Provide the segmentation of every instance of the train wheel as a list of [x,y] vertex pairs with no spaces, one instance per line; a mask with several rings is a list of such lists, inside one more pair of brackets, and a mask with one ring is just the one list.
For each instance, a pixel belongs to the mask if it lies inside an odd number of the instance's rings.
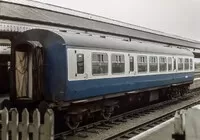
[[189,86],[186,86],[185,89],[185,94],[187,95],[189,92]]
[[114,110],[114,107],[112,106],[110,107],[106,107],[103,109],[101,114],[102,114],[103,119],[108,120],[109,120]]
[[177,98],[181,96],[181,89],[179,87],[175,87],[169,91],[168,95],[168,99],[172,99]]
[[80,124],[81,121],[80,121],[82,117],[83,116],[77,115],[78,116],[67,115],[65,118],[65,122],[69,129],[73,130],[77,129]]
[[175,93],[168,93],[167,96],[168,99],[171,100],[176,98],[177,96],[177,94]]
[[181,90],[181,96],[187,95],[189,92],[189,90],[187,86],[186,86],[184,87],[183,87],[179,90]]

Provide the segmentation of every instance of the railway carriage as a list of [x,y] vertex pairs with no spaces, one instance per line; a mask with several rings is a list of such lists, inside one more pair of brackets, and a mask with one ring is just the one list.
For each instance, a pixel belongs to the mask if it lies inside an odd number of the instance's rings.
[[13,43],[11,55],[11,76],[13,80],[11,84],[11,88],[10,101],[5,101],[3,106],[15,106],[19,107],[25,104],[31,108],[38,107],[42,113],[48,108],[52,108],[63,113],[67,124],[71,129],[75,129],[83,119],[97,112],[101,112],[103,118],[107,120],[114,111],[116,107],[123,108],[154,101],[161,99],[178,97],[186,93],[189,85],[193,82],[194,74],[194,58],[193,53],[185,49],[172,48],[162,44],[144,43],[133,41],[124,41],[119,39],[102,37],[61,32],[53,32],[45,30],[34,29],[22,33]]

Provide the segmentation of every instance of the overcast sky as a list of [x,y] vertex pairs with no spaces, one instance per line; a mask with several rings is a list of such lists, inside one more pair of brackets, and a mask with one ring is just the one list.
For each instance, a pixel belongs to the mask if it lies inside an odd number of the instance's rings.
[[133,24],[161,31],[168,33],[177,35],[200,41],[200,0],[122,0],[66,0],[36,0],[42,2],[49,3],[72,9],[81,11],[98,15],[114,19]]

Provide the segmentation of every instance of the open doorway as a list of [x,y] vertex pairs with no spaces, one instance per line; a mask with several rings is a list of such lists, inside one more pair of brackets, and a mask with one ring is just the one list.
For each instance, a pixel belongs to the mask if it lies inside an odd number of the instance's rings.
[[15,69],[16,87],[16,92],[17,98],[32,98],[32,91],[33,87],[32,82],[32,51],[31,46],[26,46],[22,45],[16,49],[15,54]]
[[16,98],[20,99],[37,100],[41,100],[43,92],[43,53],[41,45],[40,45],[33,43],[24,43],[26,44],[21,44],[16,46],[13,53],[14,53],[14,68],[15,80],[15,84]]

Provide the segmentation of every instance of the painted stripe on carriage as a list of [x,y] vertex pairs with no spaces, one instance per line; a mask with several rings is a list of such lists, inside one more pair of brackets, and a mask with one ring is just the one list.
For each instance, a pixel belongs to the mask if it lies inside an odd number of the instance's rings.
[[[192,73],[188,73],[184,74],[185,73],[182,74],[177,74],[159,75],[139,76],[135,77],[115,78],[102,79],[88,80],[82,81],[84,80],[76,81],[69,81],[67,82],[68,88],[66,88],[66,93],[65,97],[59,97],[63,100],[71,100],[84,99],[101,96],[102,97],[109,95],[117,96],[118,93],[123,93],[125,92],[130,95],[131,91],[151,90],[155,88],[169,86],[169,85],[181,83],[182,84],[192,83],[194,76]],[[185,74],[186,75],[190,76],[187,78],[185,78]]]

